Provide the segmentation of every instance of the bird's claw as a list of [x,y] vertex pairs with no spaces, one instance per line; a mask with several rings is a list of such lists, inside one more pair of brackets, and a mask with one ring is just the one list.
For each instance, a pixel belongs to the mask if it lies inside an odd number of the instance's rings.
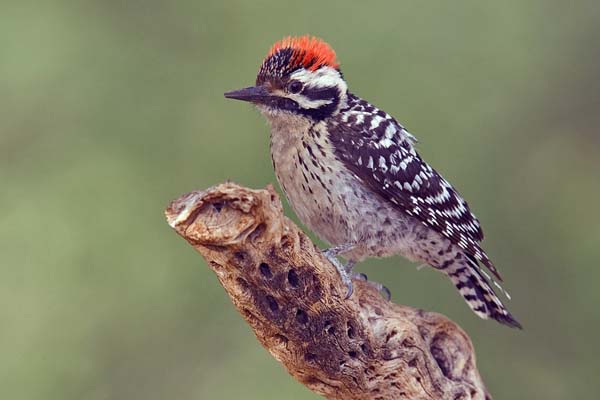
[[389,289],[387,287],[380,283],[372,281],[367,282],[372,285],[380,294],[383,297],[388,301],[392,300],[391,299],[391,293]]
[[366,274],[362,273],[352,273],[351,276],[352,279],[354,279],[362,281],[368,282],[368,278]]
[[392,300],[391,299],[391,293],[389,289],[386,286],[382,285],[381,286],[380,292],[384,298],[388,301]]
[[347,285],[347,292],[345,298],[345,300],[349,299],[352,296],[353,292],[353,285],[351,280],[350,280],[346,283]]
[[391,297],[391,293],[389,289],[385,286],[377,282],[373,281],[369,281],[367,275],[363,273],[352,273],[350,278],[354,279],[364,281],[368,284],[373,287],[388,301],[390,301]]

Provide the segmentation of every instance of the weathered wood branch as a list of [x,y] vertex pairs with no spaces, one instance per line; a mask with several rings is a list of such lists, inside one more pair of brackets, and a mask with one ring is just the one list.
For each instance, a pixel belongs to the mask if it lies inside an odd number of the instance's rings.
[[189,193],[172,202],[166,211],[168,223],[205,258],[238,310],[253,329],[260,343],[298,380],[312,390],[330,399],[451,399],[491,399],[476,367],[472,343],[464,331],[442,315],[388,302],[372,287],[360,281],[354,281],[355,291],[350,299],[345,299],[346,290],[336,270],[302,231],[283,215],[281,203],[274,189],[252,190],[229,182],[206,190]]

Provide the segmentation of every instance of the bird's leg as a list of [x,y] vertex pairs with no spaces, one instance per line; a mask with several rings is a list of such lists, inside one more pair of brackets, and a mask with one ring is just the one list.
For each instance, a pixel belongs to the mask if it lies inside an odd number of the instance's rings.
[[353,249],[355,245],[354,243],[347,243],[340,245],[336,246],[326,249],[322,251],[323,255],[335,266],[343,282],[347,286],[346,300],[352,295],[353,291],[353,285],[351,279],[352,267],[354,266],[355,262],[351,260],[345,265],[340,262],[336,257],[341,254],[349,251]]
[[389,301],[391,298],[391,293],[387,287],[380,283],[373,281],[369,281],[366,274],[354,272],[352,270],[356,262],[353,260],[349,260],[344,266],[337,258],[337,256],[350,251],[355,247],[356,243],[346,243],[323,250],[323,253],[336,268],[342,279],[342,280],[347,287],[346,299],[352,295],[353,289],[352,279],[364,281],[373,287],[385,298]]
[[339,245],[322,250],[323,254],[328,258],[332,257],[336,257],[351,250],[355,247],[356,243],[346,243]]
[[335,256],[331,256],[324,252],[324,254],[328,259],[336,268],[343,282],[347,288],[346,299],[348,299],[352,295],[353,291],[353,286],[350,275],[347,270],[347,266],[341,263]]

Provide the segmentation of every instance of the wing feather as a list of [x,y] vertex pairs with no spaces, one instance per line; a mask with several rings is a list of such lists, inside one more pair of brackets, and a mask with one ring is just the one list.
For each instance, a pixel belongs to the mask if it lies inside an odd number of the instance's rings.
[[337,156],[363,183],[392,203],[403,212],[414,217],[447,238],[477,260],[485,265],[500,279],[498,272],[480,245],[484,237],[479,221],[469,208],[467,203],[448,181],[421,159],[414,147],[415,139],[393,117],[352,95],[349,99],[349,108],[340,114],[338,118],[329,122],[328,131]]

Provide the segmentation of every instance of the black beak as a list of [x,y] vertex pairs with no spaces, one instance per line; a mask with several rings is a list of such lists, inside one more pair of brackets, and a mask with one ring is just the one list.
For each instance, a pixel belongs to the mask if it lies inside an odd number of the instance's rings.
[[230,99],[234,99],[256,103],[263,103],[268,100],[271,96],[269,92],[262,86],[256,86],[252,87],[249,87],[225,93],[224,96]]

